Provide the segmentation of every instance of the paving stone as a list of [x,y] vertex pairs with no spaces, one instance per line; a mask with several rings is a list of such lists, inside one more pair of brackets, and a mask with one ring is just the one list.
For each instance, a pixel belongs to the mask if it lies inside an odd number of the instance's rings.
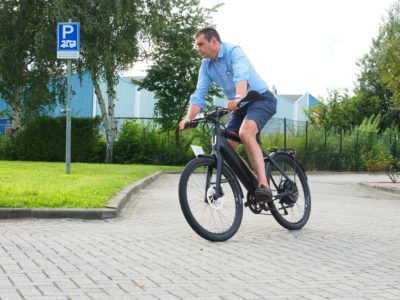
[[309,181],[312,193],[312,213],[308,224],[300,231],[286,231],[271,216],[255,215],[245,209],[241,227],[233,238],[223,243],[211,243],[197,236],[186,222],[180,209],[177,188],[179,175],[164,175],[140,192],[133,202],[129,202],[119,218],[103,220],[51,219],[36,219],[0,220],[0,299],[142,299],[375,299],[400,299],[400,197],[363,186],[357,183],[382,181],[385,177],[362,174],[310,174]]

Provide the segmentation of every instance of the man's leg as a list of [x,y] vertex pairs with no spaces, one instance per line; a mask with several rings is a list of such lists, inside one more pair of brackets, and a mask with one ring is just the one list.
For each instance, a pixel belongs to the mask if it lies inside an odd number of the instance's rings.
[[247,153],[251,164],[257,176],[258,180],[260,186],[268,187],[265,170],[265,165],[263,155],[259,145],[256,139],[256,136],[259,131],[257,124],[255,121],[248,119],[244,119],[244,120],[240,128],[239,135],[242,142],[245,147]]

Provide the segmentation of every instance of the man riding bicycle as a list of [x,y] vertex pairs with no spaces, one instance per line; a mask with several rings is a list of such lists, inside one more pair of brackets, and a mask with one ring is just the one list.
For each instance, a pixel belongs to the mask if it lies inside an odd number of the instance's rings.
[[[184,129],[186,124],[195,118],[200,111],[205,108],[205,99],[212,82],[221,87],[228,100],[227,103],[227,108],[230,112],[228,121],[226,125],[227,130],[239,135],[248,155],[251,164],[257,176],[259,185],[255,192],[256,199],[264,200],[268,202],[272,201],[272,194],[269,188],[266,177],[264,159],[256,138],[257,134],[260,132],[267,122],[276,112],[277,101],[273,94],[268,90],[268,86],[264,80],[258,75],[243,51],[239,46],[221,42],[219,34],[213,27],[207,27],[198,31],[195,35],[195,42],[198,52],[203,58],[199,73],[198,81],[196,90],[191,97],[191,103],[186,116],[179,124],[180,129]],[[259,101],[254,101],[239,110],[237,106],[239,101],[251,90],[257,91],[261,95]],[[238,143],[232,140],[228,140],[233,149],[237,147]]]

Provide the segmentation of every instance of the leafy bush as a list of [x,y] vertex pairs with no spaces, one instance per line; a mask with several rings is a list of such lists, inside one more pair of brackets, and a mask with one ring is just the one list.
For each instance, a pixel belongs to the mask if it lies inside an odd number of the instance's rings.
[[378,154],[370,156],[363,156],[369,173],[378,173],[383,172],[387,174],[390,179],[393,183],[397,182],[397,181],[400,176],[400,159],[397,159],[386,153],[382,152]]
[[193,134],[189,135],[182,135],[180,141],[180,145],[176,145],[174,135],[168,132],[163,132],[160,127],[153,124],[145,125],[132,121],[127,121],[122,126],[115,147],[115,163],[135,163],[158,164],[162,164],[173,165],[182,164],[193,158],[193,154],[189,151],[190,144],[194,139]]
[[[50,117],[39,117],[22,130],[11,137],[4,138],[1,144],[0,157],[4,159],[35,161],[65,161],[65,133],[66,121],[65,117],[54,118]],[[100,118],[72,118],[71,143],[71,160],[77,162],[100,162],[104,161],[105,151],[105,143],[99,131],[100,122]]]

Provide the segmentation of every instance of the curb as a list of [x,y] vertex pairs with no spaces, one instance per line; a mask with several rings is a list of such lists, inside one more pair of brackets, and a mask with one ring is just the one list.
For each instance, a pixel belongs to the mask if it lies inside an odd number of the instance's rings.
[[0,208],[0,219],[32,218],[66,218],[87,219],[92,220],[113,218],[117,217],[125,205],[132,200],[133,196],[141,190],[159,178],[164,172],[158,172],[142,179],[132,184],[125,187],[117,193],[117,195],[110,199],[104,208],[91,208],[87,209],[81,208]]
[[362,183],[358,183],[361,185],[368,188],[383,191],[388,192],[394,194],[399,197],[400,197],[400,189],[398,188],[388,186],[384,186],[374,183],[366,183],[360,182]]

